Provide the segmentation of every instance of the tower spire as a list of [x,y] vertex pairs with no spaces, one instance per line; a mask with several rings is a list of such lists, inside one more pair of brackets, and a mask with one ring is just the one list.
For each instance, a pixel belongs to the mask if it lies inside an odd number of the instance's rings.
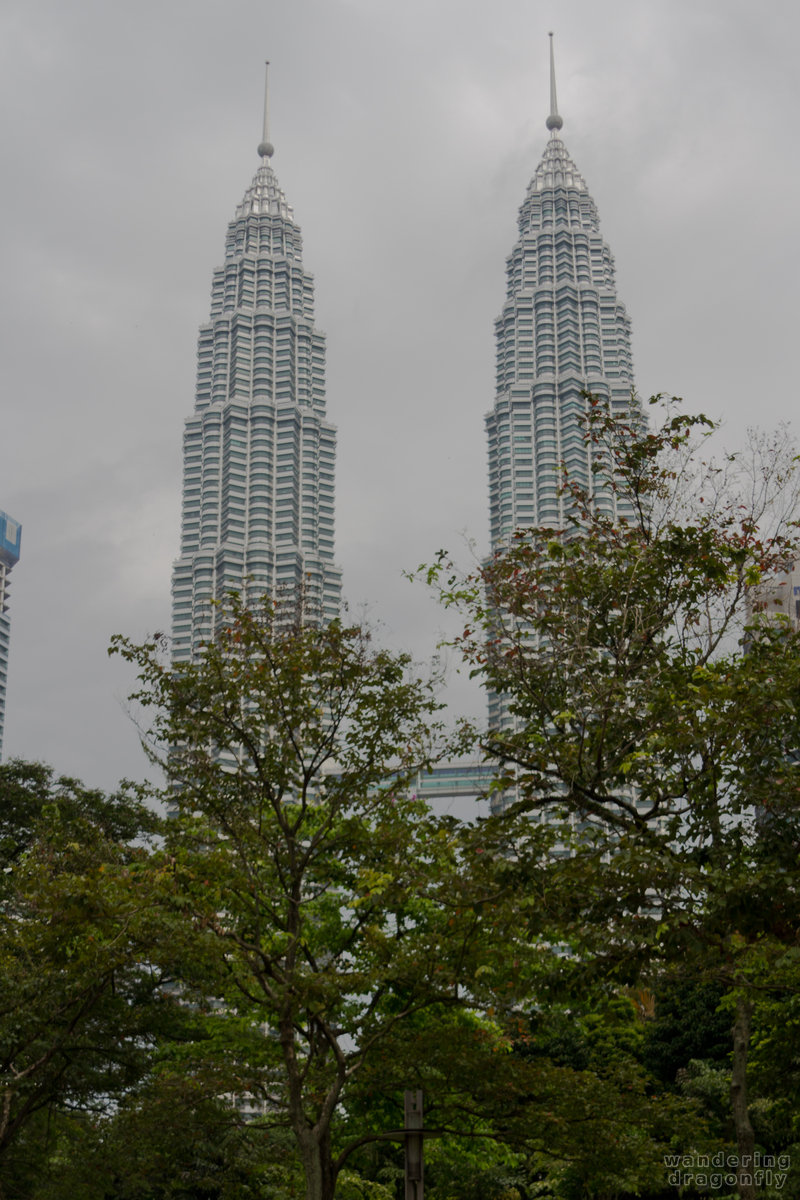
[[263,133],[262,140],[258,147],[258,153],[262,158],[271,158],[274,153],[274,148],[269,139],[269,59],[265,63],[265,85],[264,104]]
[[550,41],[550,113],[546,120],[546,128],[552,132],[560,130],[563,126],[563,118],[558,114],[555,74],[553,42],[553,31],[548,34]]

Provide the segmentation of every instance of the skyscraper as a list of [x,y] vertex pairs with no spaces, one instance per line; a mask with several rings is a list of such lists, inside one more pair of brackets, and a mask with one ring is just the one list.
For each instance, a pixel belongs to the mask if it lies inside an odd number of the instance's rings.
[[[541,525],[563,528],[568,497],[561,495],[564,473],[593,491],[595,505],[615,517],[625,514],[612,488],[603,488],[602,475],[593,473],[592,447],[586,443],[581,419],[586,410],[585,392],[602,397],[618,412],[629,412],[634,389],[629,318],[617,297],[613,256],[600,235],[598,211],[583,179],[559,135],[564,123],[558,112],[551,33],[550,58],[550,111],[545,124],[551,134],[518,214],[519,235],[507,261],[507,294],[496,325],[496,400],[486,419],[488,437],[491,552],[500,552],[517,530]],[[452,799],[484,792],[492,774],[487,764],[453,763],[438,767],[417,785],[422,796]],[[489,692],[489,728],[509,728],[513,723],[507,696]],[[497,813],[516,798],[515,789],[492,794],[491,807]]]
[[172,656],[178,661],[190,659],[214,631],[214,604],[235,589],[252,601],[267,593],[279,607],[302,608],[305,619],[325,621],[337,615],[342,580],[333,558],[335,428],[325,418],[325,337],[315,328],[313,277],[303,269],[301,232],[272,168],[273,147],[268,138],[268,98],[265,93],[264,132],[258,151],[261,162],[227,230],[224,264],[213,273],[210,320],[199,331],[195,408],[185,424],[181,551],[173,572]]
[[[496,397],[486,421],[489,449],[490,531],[492,553],[501,550],[515,530],[538,525],[563,527],[568,498],[562,495],[563,474],[594,491],[597,508],[618,516],[616,495],[592,474],[592,447],[585,440],[581,419],[586,409],[585,391],[601,397],[620,413],[629,409],[634,384],[629,319],[616,294],[614,259],[600,232],[598,210],[560,135],[564,122],[558,113],[551,33],[550,52],[550,111],[545,124],[551,134],[518,213],[519,236],[507,261],[507,294],[496,328]],[[489,694],[489,724],[495,729],[511,721],[502,695]]]
[[2,754],[10,631],[10,620],[8,609],[9,574],[12,567],[19,561],[21,545],[21,525],[4,512],[0,511],[0,758]]
[[[515,529],[536,525],[562,525],[565,499],[560,493],[563,466],[572,478],[588,486],[591,480],[591,449],[585,442],[580,420],[586,406],[582,392],[587,391],[608,400],[613,408],[628,409],[633,383],[629,317],[617,297],[613,257],[600,232],[597,208],[559,133],[564,123],[558,114],[551,33],[550,56],[550,112],[545,124],[551,134],[518,214],[519,236],[507,261],[507,295],[496,328],[496,398],[486,419],[489,447],[490,529],[492,551],[499,549]],[[609,489],[597,501],[613,511],[614,496]]]

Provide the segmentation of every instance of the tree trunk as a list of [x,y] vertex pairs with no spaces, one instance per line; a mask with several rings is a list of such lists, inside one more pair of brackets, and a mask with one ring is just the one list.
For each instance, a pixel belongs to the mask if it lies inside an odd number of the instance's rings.
[[733,1055],[731,1081],[731,1104],[738,1149],[737,1190],[740,1200],[756,1200],[756,1191],[754,1181],[754,1131],[749,1117],[746,1070],[750,1036],[750,1021],[753,1005],[740,996],[736,1003],[736,1013],[732,1030],[733,1038]]
[[316,1128],[307,1128],[299,1132],[296,1131],[306,1181],[306,1200],[334,1200],[334,1193],[336,1177],[332,1161],[329,1130],[322,1133]]

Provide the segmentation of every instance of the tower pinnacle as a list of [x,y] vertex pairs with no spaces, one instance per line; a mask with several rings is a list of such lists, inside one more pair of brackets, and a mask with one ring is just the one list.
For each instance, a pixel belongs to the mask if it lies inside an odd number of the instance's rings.
[[553,44],[553,32],[549,32],[550,46],[550,113],[546,120],[546,128],[552,132],[560,130],[563,126],[563,118],[558,114],[557,102]]
[[265,61],[265,89],[264,104],[263,135],[257,151],[260,157],[265,158],[271,158],[274,153],[274,148],[269,139],[269,61]]

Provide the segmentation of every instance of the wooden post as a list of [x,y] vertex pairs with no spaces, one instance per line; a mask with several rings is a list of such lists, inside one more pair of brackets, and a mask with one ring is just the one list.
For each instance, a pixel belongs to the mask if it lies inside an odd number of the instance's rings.
[[404,1200],[424,1200],[423,1118],[423,1094],[421,1090],[404,1092],[405,1134],[405,1191]]

